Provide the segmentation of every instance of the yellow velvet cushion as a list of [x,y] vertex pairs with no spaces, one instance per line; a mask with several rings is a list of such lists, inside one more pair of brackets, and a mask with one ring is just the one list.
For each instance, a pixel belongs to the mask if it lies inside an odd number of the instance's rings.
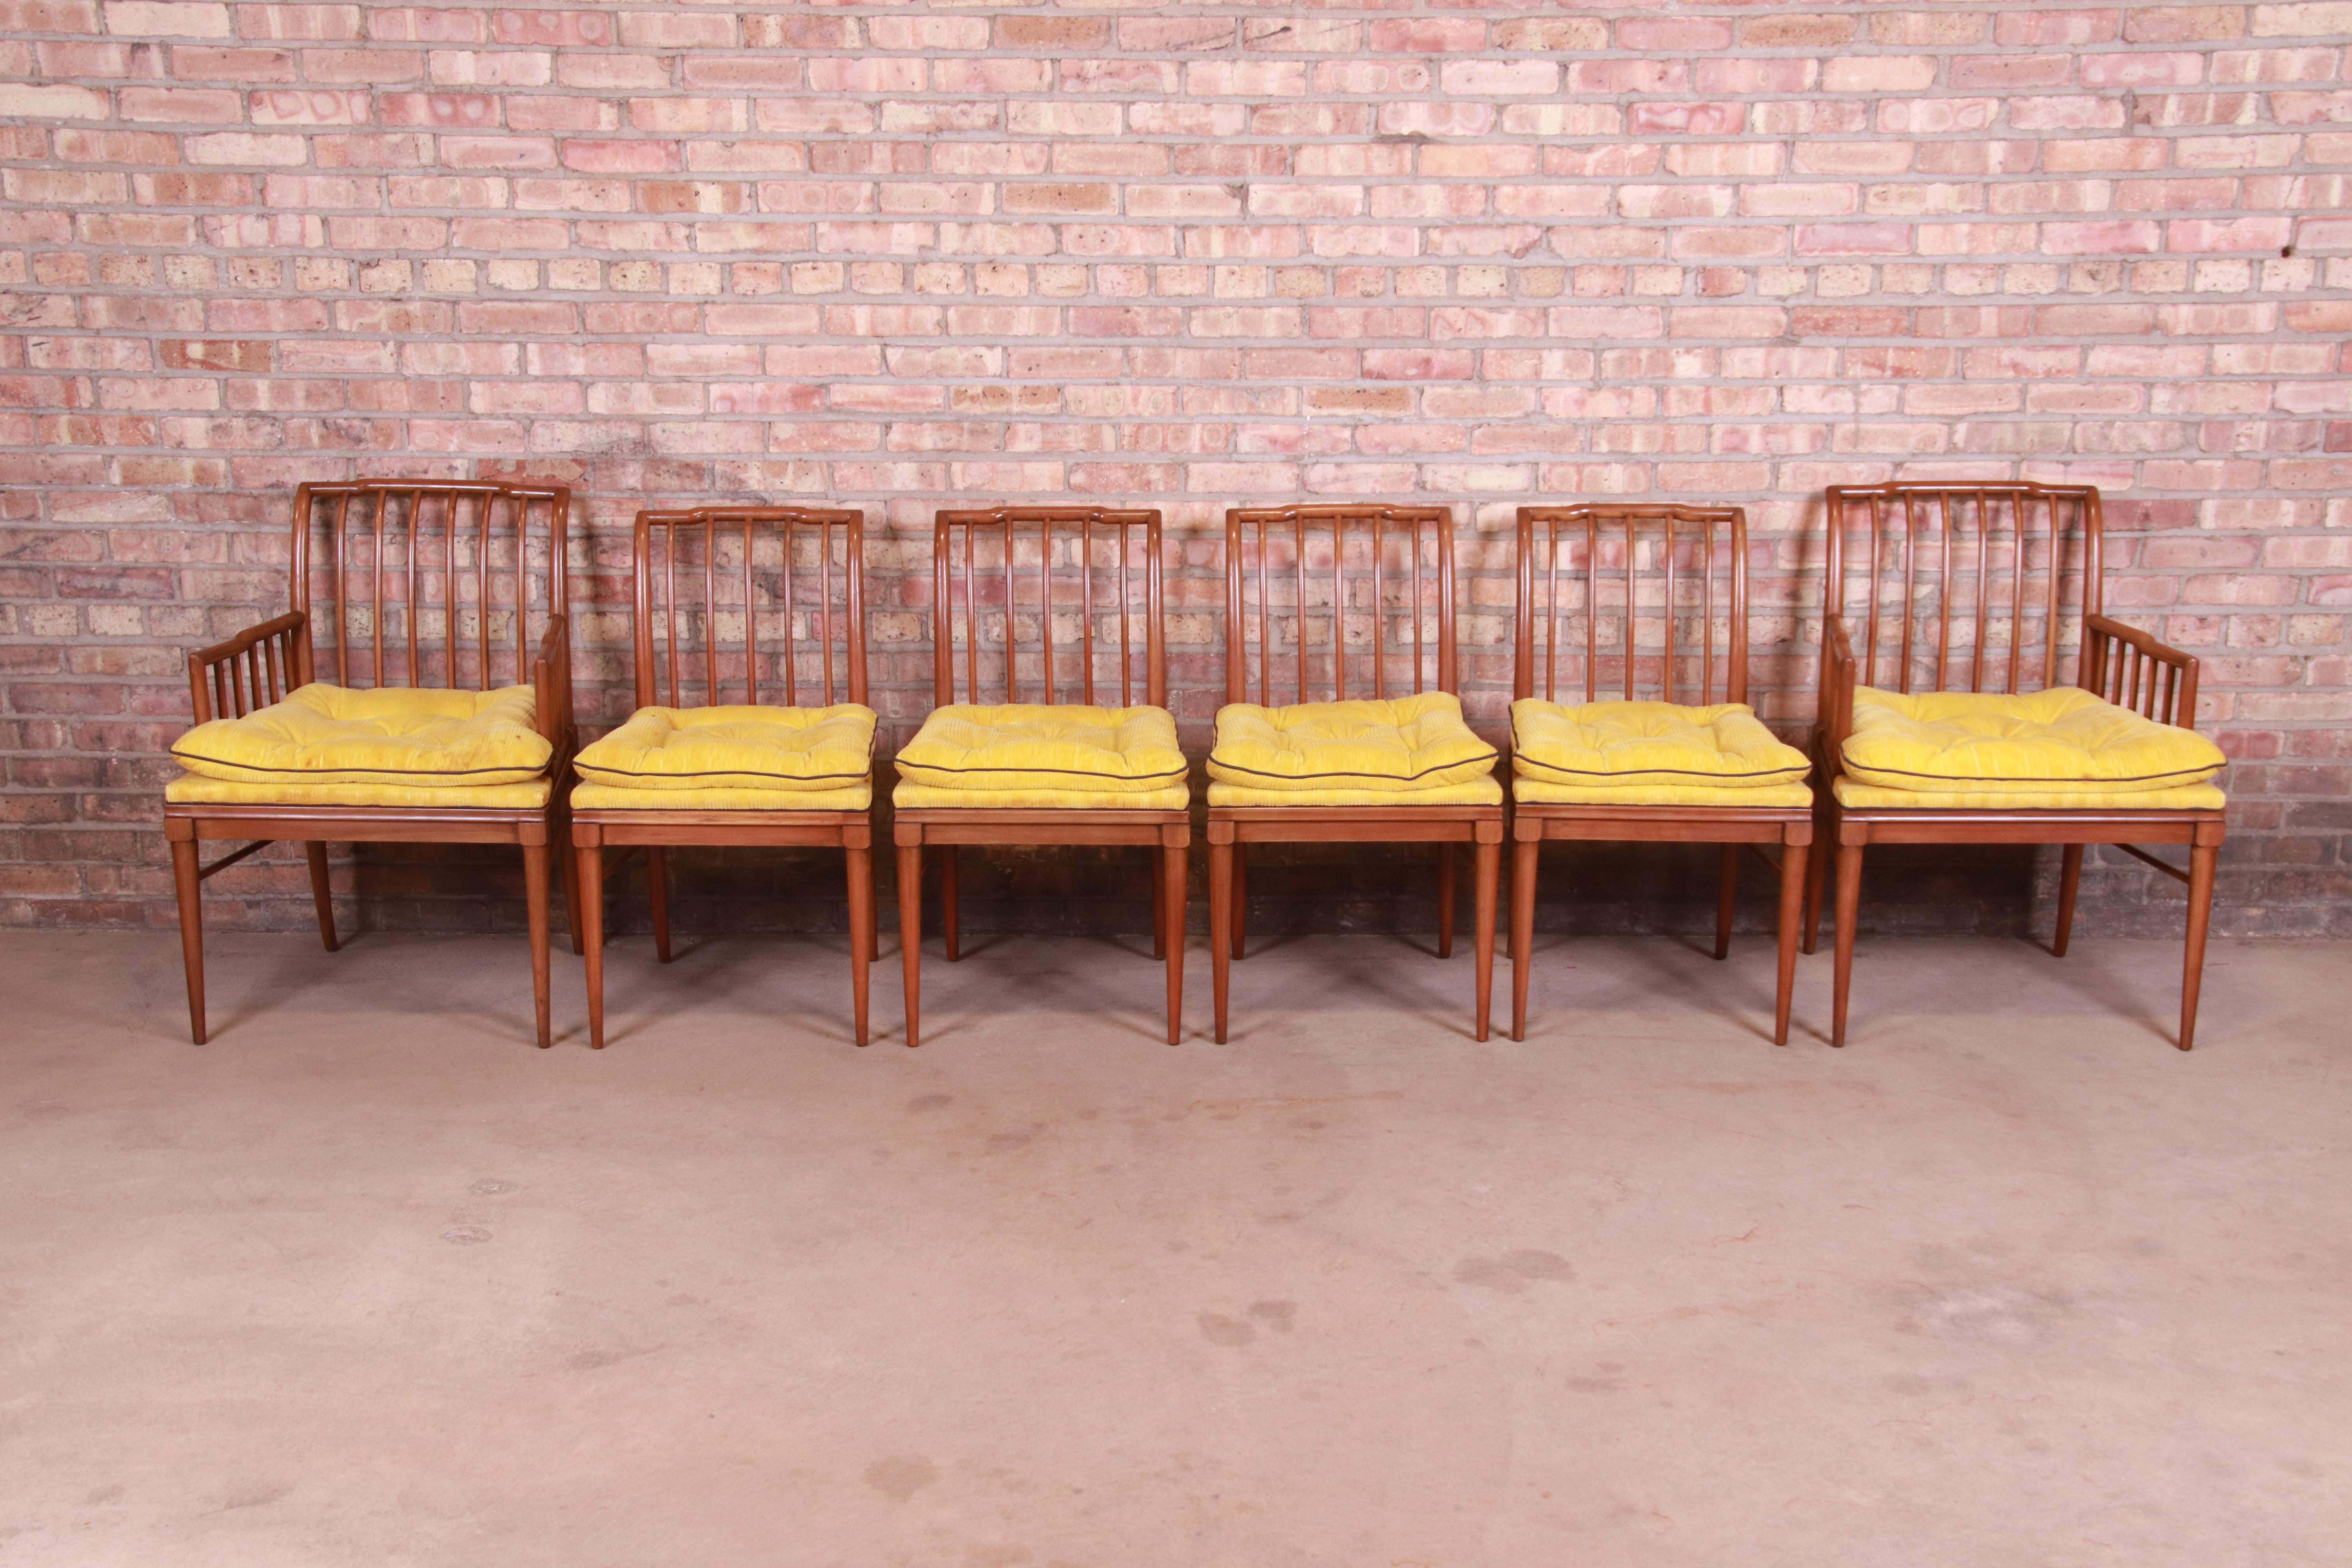
[[2077,688],[2057,688],[2028,694],[1931,693],[1907,695],[1861,688],[1854,694],[1853,731],[1841,750],[1844,773],[1861,784],[1897,790],[2041,795],[2074,788],[2116,793],[2164,790],[2204,783],[2225,766],[2226,757],[2213,742],[2188,730],[2147,719]]
[[1271,708],[1249,704],[1227,704],[1216,716],[1216,742],[1206,764],[1211,779],[1254,791],[1399,794],[1478,781],[1491,775],[1498,752],[1464,722],[1459,700],[1452,693],[1430,692],[1403,699],[1309,703]]
[[903,781],[934,790],[1003,792],[1082,790],[1097,794],[1140,794],[1183,786],[1189,773],[1171,713],[1156,707],[1109,708],[1034,704],[982,705],[953,704],[935,710],[894,762]]
[[870,776],[849,785],[829,788],[760,789],[730,787],[695,788],[630,788],[587,783],[577,784],[570,796],[574,813],[602,810],[732,811],[757,812],[789,811],[866,811],[872,803],[873,790]]
[[1807,756],[1772,735],[1746,703],[1696,706],[1650,701],[1600,701],[1573,707],[1524,698],[1511,705],[1515,774],[1550,784],[1617,789],[1638,785],[1690,785],[1722,791],[1789,784],[1801,781],[1811,770]]
[[1128,810],[1181,811],[1189,809],[1191,794],[1188,783],[1179,783],[1140,791],[1096,788],[1014,789],[942,788],[902,779],[894,789],[893,803],[895,809]]
[[1802,781],[1739,787],[1686,784],[1646,783],[1618,786],[1549,783],[1528,774],[1516,774],[1512,782],[1513,799],[1522,805],[1554,805],[1587,806],[1726,806],[1748,808],[1809,808],[1814,801],[1811,786]]
[[192,728],[171,747],[173,757],[190,773],[230,782],[291,784],[378,784],[428,790],[523,783],[544,773],[553,751],[551,742],[535,729],[535,692],[526,685],[483,692],[418,689],[352,689],[313,682],[296,689],[282,700],[240,718],[215,720]]
[[179,804],[388,807],[426,807],[437,809],[531,810],[546,806],[553,782],[544,775],[517,783],[453,787],[434,787],[384,783],[278,783],[222,779],[184,773],[165,784],[165,801]]
[[1273,807],[1289,809],[1322,806],[1396,808],[1465,805],[1500,805],[1505,795],[1501,781],[1490,773],[1482,777],[1410,790],[1374,790],[1346,788],[1306,789],[1259,789],[1214,780],[1208,785],[1208,804],[1213,807]]
[[591,784],[636,791],[835,791],[868,783],[877,714],[863,704],[845,704],[824,708],[740,706],[639,709],[624,725],[583,749],[572,765]]
[[1938,791],[1893,789],[1862,784],[1849,777],[1840,777],[1832,789],[1840,805],[1855,809],[1965,809],[2185,810],[2221,811],[2226,806],[2225,792],[2210,783],[2157,789],[2102,789],[2073,785],[2039,791],[1975,789]]

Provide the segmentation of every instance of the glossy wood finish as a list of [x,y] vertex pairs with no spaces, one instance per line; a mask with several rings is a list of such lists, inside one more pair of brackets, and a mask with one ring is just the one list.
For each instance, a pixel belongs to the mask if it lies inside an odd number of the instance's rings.
[[[1448,507],[1376,505],[1313,505],[1228,510],[1225,530],[1227,702],[1271,705],[1458,690],[1452,511]],[[1474,1033],[1483,1042],[1488,1035],[1504,807],[1400,804],[1391,805],[1209,806],[1211,937],[1215,1039],[1227,1039],[1232,963],[1244,952],[1244,858],[1248,844],[1318,842],[1429,843],[1439,846],[1440,957],[1450,954],[1454,845],[1471,844],[1474,862]],[[1361,629],[1361,643],[1350,644],[1349,627]]]
[[[2221,811],[1843,808],[1833,796],[1858,688],[1893,679],[1896,690],[2030,691],[2064,683],[2068,623],[2076,630],[2073,683],[2157,721],[2194,728],[2199,661],[2104,615],[2102,500],[2096,488],[2026,484],[1842,487],[1828,490],[1827,585],[1817,797],[1823,847],[1836,846],[1836,917],[1832,1044],[1845,1043],[1854,935],[1865,850],[1873,843],[2062,845],[2060,900],[2053,952],[2063,957],[2071,938],[2084,846],[2108,843],[2155,864],[2189,888],[2178,1048],[2191,1049],[2224,814]],[[1812,874],[1806,901],[1806,952],[1814,950],[1826,889],[1826,855]],[[2179,868],[2137,847],[2150,843],[2186,845],[2190,864]],[[1861,591],[1859,648],[1848,605],[1849,578]]]
[[[565,486],[385,479],[298,488],[289,551],[290,611],[188,656],[194,720],[244,716],[321,677],[341,686],[485,689],[515,683],[535,688],[539,727],[554,749],[550,769],[558,782],[546,805],[527,810],[165,803],[164,826],[173,864],[194,1040],[205,1044],[201,883],[270,841],[304,842],[322,942],[331,952],[339,945],[327,885],[326,842],[505,843],[518,847],[524,861],[538,1044],[551,1043],[548,941],[548,845],[561,841],[569,758],[576,742],[572,706],[566,560],[570,493]],[[580,901],[569,857],[557,857],[566,879],[568,910],[579,942]],[[246,838],[248,847],[205,866],[200,844]]]
[[[759,704],[762,695],[789,706],[865,703],[867,692],[862,510],[833,509],[711,506],[637,513],[632,534],[633,658],[637,708]],[[603,889],[622,861],[607,849],[646,852],[656,957],[671,962],[667,847],[839,847],[845,852],[855,1042],[868,1044],[870,968],[877,944],[870,806],[866,811],[584,809],[573,812],[571,841],[589,910],[584,931],[591,1046],[605,1046]]]
[[[938,511],[933,534],[933,630],[935,703],[955,703],[960,647],[965,702],[1057,704],[1073,697],[1083,706],[1167,706],[1160,511],[1107,508],[1003,506]],[[1146,847],[1154,858],[1154,954],[1164,962],[1168,1043],[1181,1039],[1185,891],[1191,823],[1189,809],[900,808],[893,814],[908,1046],[919,1044],[921,889],[926,848],[939,848],[946,958],[961,959],[959,847],[1128,845]],[[1059,642],[1055,620],[1075,616],[1075,638]]]
[[[1744,512],[1740,508],[1607,503],[1521,508],[1517,518],[1515,697],[1559,701],[1562,657],[1573,661],[1567,702],[1650,700],[1703,705],[1748,701],[1748,544]],[[1806,871],[1814,828],[1810,808],[1779,806],[1570,805],[1515,801],[1512,813],[1513,862],[1511,927],[1513,977],[1511,1038],[1524,1040],[1533,964],[1533,926],[1541,843],[1559,840],[1715,843],[1720,846],[1715,957],[1728,956],[1741,847],[1777,845],[1780,895],[1773,1042],[1787,1044]]]

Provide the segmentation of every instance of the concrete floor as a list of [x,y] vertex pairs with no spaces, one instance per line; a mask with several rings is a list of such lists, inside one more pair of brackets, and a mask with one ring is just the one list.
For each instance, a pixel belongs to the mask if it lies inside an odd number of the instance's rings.
[[[2198,1051],[2169,1047],[2177,946],[2086,941],[2063,963],[2019,942],[1871,940],[1858,969],[1854,1045],[1825,1047],[1826,956],[1801,970],[1798,1041],[1769,1046],[1769,952],[1753,940],[1720,966],[1673,939],[1546,941],[1528,1043],[1467,1039],[1468,964],[1376,937],[1277,943],[1238,969],[1234,1042],[1159,1045],[1155,966],[1108,942],[982,940],[961,965],[928,962],[926,1046],[847,1044],[845,957],[837,941],[710,941],[658,970],[643,938],[615,950],[613,1048],[586,1052],[577,959],[558,958],[559,1047],[533,1050],[522,947],[507,938],[363,937],[338,956],[292,935],[215,939],[213,1046],[186,1045],[175,940],[165,934],[0,937],[0,1563],[41,1565],[821,1568],[2215,1568],[2352,1562],[2352,950],[2217,942]],[[895,1030],[897,965],[877,969],[876,1023]],[[1206,955],[1194,942],[1192,1016],[1206,1022]]]

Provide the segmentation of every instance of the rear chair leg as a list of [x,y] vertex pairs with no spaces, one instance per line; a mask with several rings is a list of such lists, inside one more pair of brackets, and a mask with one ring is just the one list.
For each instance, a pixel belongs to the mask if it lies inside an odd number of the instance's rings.
[[942,849],[940,879],[943,936],[946,960],[959,963],[961,956],[960,933],[960,848],[950,844]]
[[1735,843],[1719,846],[1718,906],[1714,958],[1720,962],[1727,957],[1731,938],[1738,878],[1740,845]]
[[1435,846],[1439,869],[1437,955],[1442,959],[1451,958],[1455,922],[1456,866],[1455,846],[1451,843],[1441,843]]
[[652,921],[657,961],[663,963],[670,963],[673,957],[668,907],[668,884],[666,850],[659,847],[647,847],[646,855],[649,875],[649,891]]
[[339,942],[331,903],[327,849],[323,842],[310,841],[305,844],[319,927],[324,949],[331,952],[338,951]]
[[199,846],[194,838],[172,840],[170,844],[180,921],[192,1039],[198,1046],[207,1043],[204,972]]
[[1156,849],[1150,851],[1153,883],[1152,902],[1153,959],[1165,959],[1168,936],[1166,921],[1167,897],[1165,856]]
[[1246,891],[1247,855],[1245,843],[1237,839],[1231,846],[1231,928],[1230,956],[1234,962],[1244,958],[1246,934],[1247,895]]
[[2069,843],[2062,847],[2061,884],[2053,951],[2053,956],[2063,957],[2067,954],[2076,907],[2080,877],[2084,855],[2084,845]]

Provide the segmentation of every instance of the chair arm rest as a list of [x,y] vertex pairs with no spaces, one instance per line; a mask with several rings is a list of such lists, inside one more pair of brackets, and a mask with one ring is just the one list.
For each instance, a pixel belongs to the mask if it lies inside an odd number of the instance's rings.
[[568,616],[551,615],[540,644],[532,672],[541,733],[555,746],[559,758],[569,753],[572,740],[576,739],[572,706]]
[[2158,721],[2193,730],[2200,664],[2196,657],[2173,647],[2136,628],[2100,614],[2085,616],[2079,685],[2099,696]]
[[1822,763],[1832,780],[1839,773],[1843,744],[1852,732],[1853,696],[1857,686],[1858,668],[1847,630],[1842,619],[1832,616],[1825,628],[1822,687],[1819,697]]
[[200,724],[223,716],[238,716],[282,700],[288,690],[308,679],[307,660],[302,656],[308,620],[305,612],[290,611],[187,655],[194,721]]

